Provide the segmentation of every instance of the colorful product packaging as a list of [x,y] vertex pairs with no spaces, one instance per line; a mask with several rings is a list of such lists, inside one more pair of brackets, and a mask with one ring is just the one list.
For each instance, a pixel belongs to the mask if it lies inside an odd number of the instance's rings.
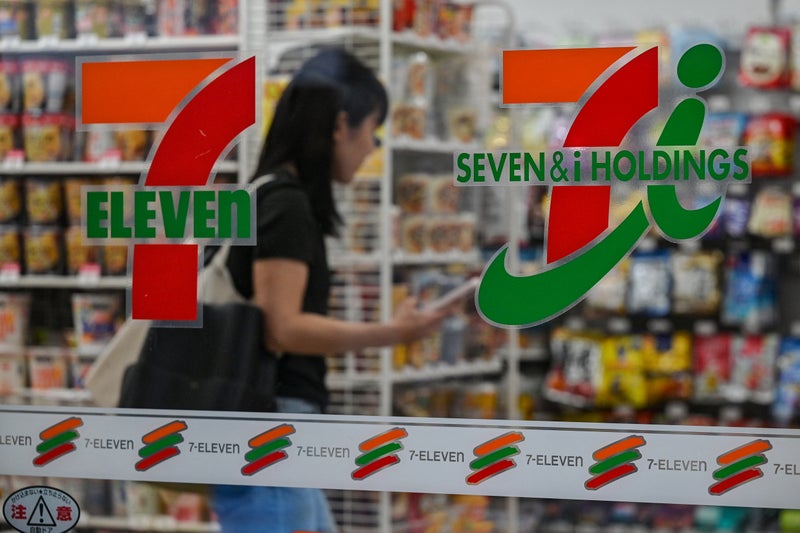
[[19,353],[27,341],[29,329],[31,295],[26,293],[6,292],[0,294],[0,350],[4,353]]
[[771,89],[789,87],[791,79],[790,55],[791,29],[782,27],[753,27],[748,30],[742,47],[739,78],[743,85],[760,88]]
[[785,176],[793,172],[793,155],[795,143],[794,137],[796,128],[796,119],[790,115],[776,112],[758,115],[751,117],[746,126],[744,133],[744,144],[748,147],[751,160],[751,173],[753,177]]
[[97,354],[110,341],[117,329],[120,321],[124,313],[121,306],[122,301],[119,295],[98,293],[73,293],[72,298],[72,304],[73,318],[76,335],[78,341],[77,350],[79,354]]

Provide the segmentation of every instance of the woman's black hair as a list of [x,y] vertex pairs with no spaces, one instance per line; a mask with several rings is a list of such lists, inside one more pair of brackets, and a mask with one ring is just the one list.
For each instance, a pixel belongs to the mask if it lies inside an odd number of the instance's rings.
[[329,48],[321,51],[301,66],[279,99],[261,153],[254,178],[274,171],[288,163],[294,163],[301,184],[309,196],[314,216],[325,234],[334,235],[341,220],[333,199],[331,170],[332,166],[333,136],[337,117],[341,111],[347,113],[349,127],[358,127],[372,112],[378,112],[379,124],[385,120],[388,109],[388,97],[384,87],[369,68],[353,55],[340,48]]

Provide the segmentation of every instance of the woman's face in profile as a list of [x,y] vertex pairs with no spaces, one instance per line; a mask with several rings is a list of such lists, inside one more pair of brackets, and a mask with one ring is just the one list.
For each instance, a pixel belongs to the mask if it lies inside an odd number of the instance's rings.
[[332,177],[335,182],[345,184],[352,181],[356,173],[367,157],[376,147],[375,135],[378,124],[378,114],[376,110],[367,116],[361,124],[355,128],[348,126],[346,114],[341,113],[334,134],[333,160]]

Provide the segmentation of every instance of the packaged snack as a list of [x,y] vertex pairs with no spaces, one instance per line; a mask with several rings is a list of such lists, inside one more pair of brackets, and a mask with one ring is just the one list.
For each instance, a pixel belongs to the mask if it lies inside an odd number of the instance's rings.
[[46,58],[32,58],[21,61],[22,76],[23,110],[27,112],[59,113],[64,110],[66,101],[68,80],[68,65],[65,61]]
[[28,24],[30,13],[27,5],[13,0],[3,2],[0,11],[0,37],[7,38],[12,38],[25,39],[29,38],[28,28]]
[[68,123],[65,116],[60,114],[46,114],[38,115],[26,114],[22,116],[23,136],[23,142],[26,160],[32,162],[51,162],[64,160],[69,153],[69,134]]
[[474,108],[465,106],[460,106],[449,109],[448,115],[448,135],[450,139],[464,143],[468,143],[474,141],[477,133],[477,115]]
[[84,244],[82,235],[84,230],[79,226],[69,226],[65,232],[65,241],[67,261],[67,273],[71,275],[76,275],[80,273],[85,266],[98,264],[98,247]]
[[647,402],[647,391],[644,373],[644,355],[642,350],[641,335],[616,335],[604,338],[601,342],[600,379],[596,392],[595,405],[602,407],[611,407],[625,405],[637,408],[645,406]]
[[22,210],[22,202],[20,188],[20,180],[13,177],[0,177],[0,224],[4,224],[18,220]]
[[426,136],[427,120],[427,109],[419,105],[404,104],[400,103],[395,105],[392,112],[392,125],[394,135],[401,137],[406,136],[412,139],[422,139]]
[[426,217],[422,215],[410,215],[402,218],[401,226],[402,248],[405,253],[412,254],[420,254],[424,252],[428,249],[429,237],[429,232],[428,223]]
[[81,188],[86,186],[97,185],[98,181],[92,178],[76,177],[68,177],[63,180],[64,194],[64,201],[68,223],[72,225],[79,225],[81,222],[82,210],[82,199]]
[[455,19],[452,25],[452,30],[451,37],[460,42],[468,42],[472,37],[472,26],[474,10],[474,4],[461,4],[455,3]]
[[433,177],[429,182],[427,190],[428,204],[429,212],[439,214],[449,214],[458,213],[459,207],[460,189],[454,185],[451,177],[446,175]]
[[619,313],[624,312],[625,308],[626,293],[630,263],[629,259],[625,258],[617,265],[593,287],[588,291],[585,302],[587,306],[590,310],[602,312]]
[[476,233],[476,216],[472,213],[464,213],[458,216],[457,226],[458,226],[457,250],[463,253],[471,252],[475,250],[476,244],[475,231]]
[[129,247],[126,245],[105,245],[102,249],[101,262],[102,260],[102,271],[103,275],[114,276],[119,276],[127,274],[128,268],[128,253]]
[[651,252],[639,252],[632,255],[626,305],[628,312],[645,314],[649,316],[664,316],[670,312],[670,272],[669,253],[665,250],[658,250]]
[[591,405],[594,401],[597,391],[599,377],[600,361],[602,350],[600,340],[596,337],[584,334],[580,335],[572,333],[567,330],[559,328],[552,333],[550,341],[552,364],[545,381],[545,397],[552,401],[580,407]]
[[30,274],[61,274],[63,270],[62,234],[60,228],[52,226],[28,226],[24,232],[23,246],[26,272]]
[[7,353],[20,353],[21,348],[27,343],[30,314],[30,307],[31,299],[30,294],[24,293],[9,292],[0,294],[0,352]]
[[20,66],[18,61],[10,59],[2,59],[0,62],[0,112],[6,112],[15,113],[20,110],[22,94],[22,79],[20,73]]
[[750,218],[751,202],[749,198],[730,195],[725,198],[723,205],[723,223],[724,232],[729,236],[735,238],[744,237],[747,233],[748,222]]
[[17,153],[21,150],[22,146],[20,139],[20,126],[21,122],[18,115],[9,113],[2,113],[0,116],[0,159],[6,159],[11,155]]
[[419,36],[424,38],[434,36],[436,29],[436,21],[437,17],[436,4],[436,0],[416,0],[415,4],[413,23],[413,31]]
[[98,353],[110,341],[117,329],[123,315],[121,298],[117,295],[97,293],[88,294],[74,293],[72,297],[72,307],[74,324],[78,343],[78,354],[91,354]]
[[22,389],[26,386],[26,378],[27,374],[24,356],[17,353],[12,353],[0,352],[0,396],[12,394]]
[[694,396],[699,400],[714,400],[722,398],[723,391],[731,379],[731,348],[732,336],[728,333],[719,333],[711,335],[697,335],[694,340],[693,348],[694,368]]
[[121,155],[116,151],[115,136],[114,131],[109,127],[100,126],[100,127],[93,126],[91,130],[79,133],[81,141],[79,151],[84,161],[91,162],[97,162],[107,158],[115,157],[121,161]]
[[21,251],[20,234],[19,230],[16,226],[4,225],[0,225],[0,267],[11,264],[21,265],[22,254]]
[[769,335],[738,335],[734,337],[731,349],[732,359],[732,368],[730,381],[724,390],[725,397],[733,401],[744,401],[749,400],[761,403],[771,403],[774,391],[774,374],[778,348],[778,335]]
[[430,178],[427,174],[406,174],[398,179],[395,192],[396,203],[404,213],[424,213],[427,207],[428,193]]
[[787,337],[781,340],[777,365],[779,375],[775,395],[775,401],[772,408],[773,415],[779,424],[785,426],[790,424],[800,410],[800,338]]
[[114,141],[115,147],[119,152],[122,161],[140,161],[144,160],[150,147],[149,132],[145,130],[138,130],[126,129],[124,130],[118,130],[114,131]]
[[91,368],[97,360],[97,357],[93,355],[82,355],[70,350],[68,357],[70,372],[70,386],[75,389],[84,389],[85,387],[86,379]]
[[27,350],[30,385],[32,389],[44,389],[65,388],[68,386],[67,361],[67,355],[63,349],[58,347],[31,347]]
[[678,314],[708,315],[716,313],[719,309],[721,295],[719,274],[723,258],[722,252],[717,251],[703,251],[691,253],[677,252],[672,254],[671,259],[673,311]]
[[402,32],[411,29],[414,21],[415,7],[415,0],[392,0],[392,21],[393,31],[398,32]]
[[748,30],[742,47],[739,78],[740,82],[744,85],[762,88],[774,88],[789,87],[791,76],[789,56],[790,52],[791,30],[787,28],[773,27],[753,27]]
[[793,116],[780,113],[768,113],[751,117],[746,126],[744,134],[744,143],[749,149],[751,160],[751,173],[753,177],[780,176],[790,174],[793,169],[793,162],[794,138],[796,122]]
[[108,38],[111,33],[111,22],[110,18],[111,0],[77,0],[74,7],[75,13],[75,29],[78,36],[92,35],[98,38]]
[[726,284],[721,315],[722,322],[731,325],[739,325],[753,329],[768,327],[774,323],[777,313],[776,265],[775,257],[763,251],[754,250],[732,254],[727,259],[725,276]]
[[792,198],[789,192],[777,187],[765,187],[758,192],[753,203],[751,215],[748,224],[748,229],[751,234],[767,238],[774,238],[791,235],[793,218],[792,211]]
[[68,13],[69,3],[67,0],[40,0],[36,2],[35,11],[35,18],[36,36],[40,39],[44,38],[65,39],[69,37],[70,29]]
[[454,251],[458,243],[460,229],[457,218],[452,216],[434,216],[429,218],[428,225],[428,247],[432,252],[444,254]]
[[31,177],[25,179],[25,192],[26,214],[28,222],[34,224],[54,224],[60,222],[64,211],[64,205],[60,181],[56,179]]
[[671,400],[686,400],[691,396],[692,382],[691,368],[692,364],[692,344],[691,335],[685,332],[677,332],[673,334],[649,334],[644,337],[644,354],[647,383],[647,396],[650,403],[659,403]]

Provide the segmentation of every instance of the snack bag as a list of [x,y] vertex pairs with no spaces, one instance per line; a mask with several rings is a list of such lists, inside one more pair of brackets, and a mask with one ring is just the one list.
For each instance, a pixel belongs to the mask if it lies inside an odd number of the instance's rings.
[[778,335],[771,334],[769,335],[751,335],[734,337],[732,348],[732,369],[730,382],[725,389],[725,397],[734,401],[752,400],[761,403],[771,403],[774,389],[774,371],[778,348]]
[[706,315],[716,313],[719,308],[721,297],[719,273],[723,258],[722,252],[716,251],[703,251],[693,253],[679,252],[673,253],[670,259],[672,282],[672,295],[673,311],[677,314],[702,314]]
[[773,324],[777,316],[776,257],[762,251],[754,251],[739,252],[728,257],[726,268],[726,288],[722,306],[721,319],[725,324],[759,328],[767,327]]
[[783,338],[780,345],[777,367],[779,373],[775,401],[772,407],[772,413],[778,423],[785,426],[790,424],[800,409],[800,338]]
[[640,313],[650,316],[664,316],[670,312],[670,274],[669,253],[663,249],[651,252],[642,252],[634,254],[631,258],[631,263],[627,302],[627,308],[629,313]]
[[790,52],[791,30],[787,28],[776,28],[754,27],[748,30],[742,47],[739,80],[743,85],[761,88],[781,88],[789,86],[791,77],[789,56]]
[[545,397],[554,402],[577,406],[584,406],[591,405],[595,399],[599,377],[601,350],[600,340],[595,336],[586,334],[578,335],[561,328],[554,331],[550,340],[552,359],[552,363],[545,380]]
[[746,126],[744,134],[744,144],[748,147],[751,159],[751,173],[753,177],[780,176],[791,174],[793,166],[794,137],[796,126],[796,121],[793,116],[781,113],[768,113],[751,117]]
[[622,313],[625,311],[626,289],[630,267],[630,260],[626,258],[619,263],[588,292],[585,302],[590,311],[597,311],[601,313]]
[[647,391],[644,373],[644,354],[642,350],[642,337],[638,335],[616,335],[604,338],[601,342],[601,357],[600,380],[595,400],[595,404],[600,407],[629,406],[636,408],[644,407],[647,403]]
[[753,204],[751,216],[748,225],[748,229],[751,234],[770,239],[785,236],[791,235],[793,227],[793,205],[792,198],[789,192],[777,187],[767,187],[760,190],[757,194]]
[[672,334],[651,334],[644,336],[643,349],[647,382],[647,395],[650,403],[679,399],[688,399],[691,394],[691,380],[692,342],[691,334],[685,332],[676,332]]
[[721,398],[723,389],[729,382],[731,374],[731,333],[719,333],[711,335],[699,335],[695,337],[693,349],[694,383],[694,397],[699,400],[715,400]]
[[748,222],[750,218],[751,202],[749,198],[731,195],[724,199],[723,207],[722,224],[725,232],[729,237],[738,238],[744,237],[747,233]]

